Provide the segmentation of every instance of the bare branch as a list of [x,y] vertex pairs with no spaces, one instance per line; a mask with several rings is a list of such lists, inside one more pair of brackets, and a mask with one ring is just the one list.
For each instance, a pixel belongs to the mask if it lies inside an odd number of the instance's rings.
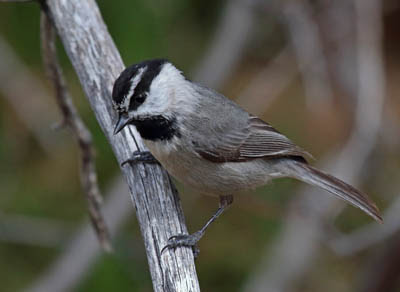
[[[35,282],[27,291],[69,291],[78,284],[85,275],[91,265],[100,254],[98,247],[93,244],[90,227],[84,226],[73,238],[66,249],[46,271]],[[111,234],[114,234],[116,229],[127,219],[130,208],[123,197],[129,190],[123,191],[124,183],[118,180],[112,188],[111,193],[105,197],[111,198],[104,203],[104,213],[109,223]],[[226,44],[226,35],[218,34],[221,28],[217,28],[217,33],[209,47],[211,51],[222,49],[216,43]],[[201,71],[207,76],[214,71],[215,63],[212,67],[205,65],[210,65],[208,58],[210,56],[206,55],[200,65]],[[244,43],[247,39],[235,38],[238,42],[230,47],[228,47],[229,51],[224,51],[223,55],[231,55],[230,50],[236,51],[238,47],[244,47]],[[220,63],[221,59],[218,59],[220,65],[216,67],[230,67],[239,61],[240,54],[235,54],[235,58],[229,58],[228,62],[224,62]],[[220,82],[228,77],[230,71],[226,70],[219,73],[225,76],[218,77],[219,81],[214,82],[215,86],[220,86]],[[232,13],[225,13],[224,17],[232,18],[232,21],[236,19]],[[224,26],[226,22],[231,23],[231,20],[220,21],[220,26]],[[239,31],[233,29],[230,33],[237,34]],[[272,64],[283,65],[278,60]],[[261,84],[253,84],[253,89]],[[261,81],[262,75],[256,80]],[[197,77],[202,79],[202,73]],[[241,10],[239,13],[248,13]],[[199,68],[194,72],[200,72]],[[223,37],[223,41],[218,39]],[[241,25],[239,22],[234,23]],[[215,54],[220,55],[220,53]]]
[[67,125],[72,131],[78,142],[81,155],[81,180],[88,202],[89,212],[92,223],[95,229],[100,243],[104,250],[111,251],[111,245],[110,238],[100,207],[102,200],[97,181],[97,176],[95,167],[94,154],[91,135],[89,131],[78,114],[67,89],[66,83],[59,63],[57,58],[54,29],[46,13],[41,12],[41,31],[42,53],[46,70],[49,77],[52,81],[56,90],[56,97],[63,116],[63,124]]
[[[85,227],[85,233],[79,232],[65,251],[48,269],[35,283],[28,291],[68,291],[80,281],[94,260],[99,254],[98,247],[87,239],[93,240],[90,235],[91,230]],[[109,204],[116,205],[110,202],[113,201],[123,200],[123,198],[115,199],[105,201],[104,209],[104,213],[109,222],[111,234],[113,232],[113,217],[119,218],[122,217],[125,219],[118,220],[118,227],[126,218],[125,214],[129,211],[125,202],[119,208],[125,207],[126,209],[114,211],[109,211]],[[221,55],[221,48],[218,44],[226,44],[226,34],[217,33],[223,28],[219,27],[210,47],[211,52],[217,50],[217,55]],[[233,21],[240,26],[242,24],[235,21],[237,15],[241,13],[247,14],[251,8],[246,5],[247,12],[241,10],[234,13],[224,13],[224,20],[220,21],[220,26],[222,26]],[[226,55],[231,56],[230,50],[237,51],[238,47],[245,48],[245,42],[248,38],[243,39],[231,36],[237,42],[228,47],[229,51],[223,51],[222,55]],[[210,64],[208,57],[205,53],[205,59],[201,62],[200,66],[205,75],[209,76],[210,72],[214,72],[215,63],[210,67],[203,64]],[[224,60],[218,59],[220,67],[231,67],[239,60],[240,54],[234,54],[236,58],[230,58],[226,63]],[[218,77],[219,81],[214,82],[217,87],[221,85],[218,83],[227,78],[229,74],[229,70],[224,70],[219,73],[225,76]],[[284,59],[283,53],[282,56],[272,63],[278,66],[283,64],[278,60]],[[113,190],[109,196],[116,197],[117,190]],[[230,34],[238,34],[241,30],[231,30]],[[253,84],[253,89],[261,84]],[[258,79],[260,83],[262,78],[261,73]],[[263,71],[264,75],[270,75]],[[90,248],[81,248],[83,247],[90,246]],[[236,5],[238,9],[242,6]],[[194,71],[199,73],[199,69]],[[121,188],[118,185],[117,189]]]
[[[109,34],[94,0],[81,1],[77,0],[53,0],[47,2],[47,9],[75,69],[82,85],[101,127],[110,143],[119,163],[125,161],[130,158],[133,152],[145,148],[141,139],[135,129],[131,128],[124,129],[119,135],[113,135],[113,120],[115,116],[111,101],[111,91],[113,83],[124,67],[120,56]],[[160,251],[170,236],[180,233],[187,233],[183,214],[178,196],[168,175],[160,166],[139,164],[120,167],[128,183],[143,237],[152,279],[154,291],[199,291],[199,285],[195,269],[192,249],[185,247],[166,251],[161,258]]]

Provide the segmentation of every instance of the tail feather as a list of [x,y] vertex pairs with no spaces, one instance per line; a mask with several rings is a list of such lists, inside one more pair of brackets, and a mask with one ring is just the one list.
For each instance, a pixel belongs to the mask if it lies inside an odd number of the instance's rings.
[[383,220],[377,207],[373,201],[368,198],[368,196],[359,191],[350,185],[331,175],[325,173],[305,163],[293,160],[288,160],[285,164],[288,173],[287,175],[312,185],[320,187],[340,198],[359,208],[369,215],[377,221],[383,224]]

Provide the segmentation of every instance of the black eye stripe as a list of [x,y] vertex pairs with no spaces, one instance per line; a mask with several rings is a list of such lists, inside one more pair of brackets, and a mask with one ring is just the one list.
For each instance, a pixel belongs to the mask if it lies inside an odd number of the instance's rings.
[[[149,91],[152,80],[158,75],[162,68],[164,64],[168,62],[167,60],[163,59],[156,59],[144,61],[140,63],[132,65],[125,69],[120,75],[116,81],[113,88],[112,97],[116,108],[124,108],[124,102],[126,98],[130,98],[129,110],[134,110],[144,102]],[[130,97],[127,96],[129,91],[131,90],[131,81],[138,73],[139,69],[147,67],[143,73],[138,84],[135,87],[133,95]]]
[[158,62],[154,62],[147,65],[147,69],[143,74],[140,81],[135,88],[129,104],[129,110],[136,110],[145,100],[150,90],[150,87],[153,80],[159,73],[161,71],[163,63]]

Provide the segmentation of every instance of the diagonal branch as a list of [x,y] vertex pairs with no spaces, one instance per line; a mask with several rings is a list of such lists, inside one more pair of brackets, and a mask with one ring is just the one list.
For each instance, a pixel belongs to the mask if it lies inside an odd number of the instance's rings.
[[[123,69],[124,65],[112,39],[107,30],[95,1],[91,0],[82,1],[78,0],[54,0],[46,2],[43,7],[56,27],[58,34],[73,65],[97,119],[111,146],[119,163],[125,161],[130,158],[133,152],[145,148],[139,134],[133,129],[124,129],[120,135],[113,135],[113,122],[115,115],[111,102],[111,89],[114,81]],[[187,233],[185,222],[178,195],[167,173],[160,166],[139,164],[120,167],[128,183],[143,238],[149,264],[154,291],[200,291],[195,268],[192,249],[184,247],[167,251],[161,256],[160,251],[170,236],[180,233]]]
[[55,86],[57,102],[61,110],[63,116],[63,120],[62,124],[68,126],[72,131],[78,142],[81,156],[81,182],[87,198],[90,218],[101,245],[105,251],[111,251],[111,246],[109,233],[102,215],[100,207],[102,200],[97,181],[97,176],[95,168],[94,153],[91,134],[78,114],[67,89],[66,83],[59,63],[57,57],[55,42],[55,35],[53,26],[46,14],[42,11],[41,16],[41,35],[42,53],[45,67],[48,75]]

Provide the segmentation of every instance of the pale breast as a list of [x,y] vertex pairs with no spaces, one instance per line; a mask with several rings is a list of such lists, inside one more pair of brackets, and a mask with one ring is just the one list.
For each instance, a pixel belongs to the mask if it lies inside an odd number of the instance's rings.
[[268,163],[261,159],[248,162],[239,162],[217,163],[208,161],[200,157],[196,154],[188,151],[177,146],[172,139],[168,142],[157,142],[145,141],[146,145],[154,156],[172,176],[182,183],[200,191],[205,194],[216,196],[236,193],[242,190],[254,188],[264,184],[270,180]]

